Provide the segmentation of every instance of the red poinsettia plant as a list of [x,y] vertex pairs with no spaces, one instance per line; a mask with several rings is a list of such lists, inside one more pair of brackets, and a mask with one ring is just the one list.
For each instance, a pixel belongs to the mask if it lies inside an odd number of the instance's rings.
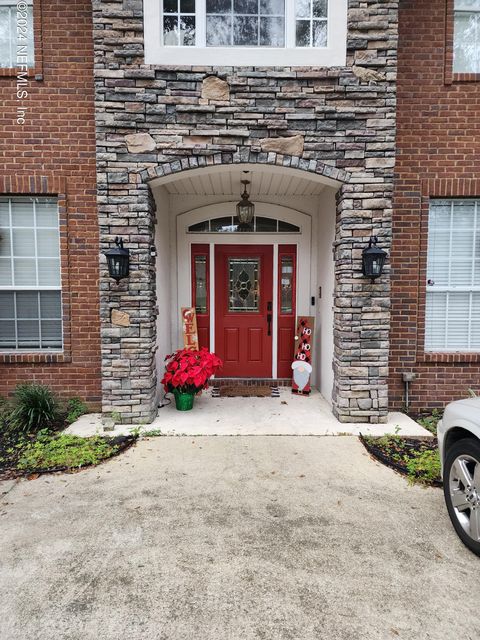
[[181,349],[170,355],[165,358],[166,365],[165,372],[162,383],[166,392],[195,393],[208,387],[208,383],[210,379],[223,365],[223,361],[213,353],[211,353],[205,348],[198,350]]

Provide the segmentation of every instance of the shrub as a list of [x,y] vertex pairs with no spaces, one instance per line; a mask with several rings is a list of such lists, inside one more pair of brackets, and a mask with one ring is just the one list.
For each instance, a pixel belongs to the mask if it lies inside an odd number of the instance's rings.
[[10,408],[8,403],[6,399],[2,396],[0,396],[0,432],[7,428],[10,412]]
[[9,416],[9,420],[12,428],[19,433],[35,433],[42,429],[48,429],[54,426],[55,422],[59,420],[59,408],[57,400],[52,391],[46,386],[33,383],[24,383],[17,386],[14,393],[13,404],[13,408]]
[[433,409],[431,414],[418,419],[418,423],[422,425],[426,429],[435,435],[436,435],[438,422],[442,419],[442,413],[437,409]]
[[68,400],[66,407],[66,423],[71,424],[77,420],[81,416],[88,412],[88,407],[79,397],[75,397]]
[[17,466],[21,469],[32,471],[45,469],[66,468],[79,468],[84,466],[96,464],[110,457],[117,452],[118,447],[109,443],[99,436],[88,438],[67,434],[62,434],[51,437],[47,434],[39,434],[37,440],[28,444],[23,450]]

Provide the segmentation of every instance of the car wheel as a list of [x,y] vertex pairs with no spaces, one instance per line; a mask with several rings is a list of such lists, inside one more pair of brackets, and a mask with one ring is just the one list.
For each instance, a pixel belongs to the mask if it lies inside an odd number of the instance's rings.
[[458,535],[462,541],[471,551],[480,556],[480,441],[471,438],[458,441],[448,450],[445,462],[443,485],[446,504],[451,521]]

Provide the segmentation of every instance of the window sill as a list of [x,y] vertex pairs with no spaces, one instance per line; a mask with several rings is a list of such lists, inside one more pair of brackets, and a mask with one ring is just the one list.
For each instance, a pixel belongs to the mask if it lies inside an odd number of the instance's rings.
[[480,363],[480,352],[444,351],[446,352],[425,352],[419,356],[418,360],[419,362],[430,363],[459,364]]
[[456,83],[480,82],[480,73],[453,73],[452,78],[452,83]]
[[[21,71],[19,68],[0,68],[0,78],[16,78]],[[27,72],[27,77],[32,79],[39,80],[43,80],[43,76],[42,76],[40,68],[29,68]]]
[[340,46],[325,48],[286,49],[235,47],[216,48],[210,47],[156,47],[146,47],[145,60],[146,64],[162,66],[259,66],[282,66],[286,67],[297,66],[346,66],[346,46]]
[[37,352],[27,352],[21,353],[12,351],[10,352],[5,351],[0,353],[0,364],[43,364],[66,363],[71,362],[71,356],[62,351],[52,352],[39,351]]

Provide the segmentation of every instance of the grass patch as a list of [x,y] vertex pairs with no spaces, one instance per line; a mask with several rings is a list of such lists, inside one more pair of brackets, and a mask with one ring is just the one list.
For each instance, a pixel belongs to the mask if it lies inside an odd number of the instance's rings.
[[40,470],[63,469],[78,469],[85,466],[95,465],[116,454],[119,446],[110,443],[99,435],[89,438],[83,438],[75,435],[63,434],[53,436],[40,434],[35,441],[29,443],[21,449],[17,465],[17,469],[33,472]]
[[141,431],[141,436],[145,438],[160,437],[164,435],[159,429],[155,429],[151,430]]

